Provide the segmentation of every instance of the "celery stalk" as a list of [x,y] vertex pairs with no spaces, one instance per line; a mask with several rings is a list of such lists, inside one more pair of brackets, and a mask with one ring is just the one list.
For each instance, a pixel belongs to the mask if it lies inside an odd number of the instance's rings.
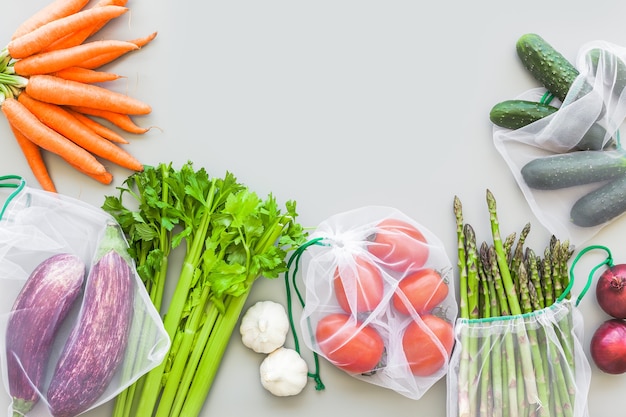
[[[188,410],[201,410],[253,283],[258,277],[275,278],[287,270],[286,254],[306,241],[306,234],[296,221],[295,203],[289,201],[283,214],[271,194],[264,201],[229,173],[223,178],[212,178],[202,169],[196,171],[188,161],[179,171],[163,163],[156,168],[150,167],[128,179],[121,195],[131,195],[139,204],[139,210],[130,210],[119,198],[107,197],[105,208],[119,219],[128,240],[138,248],[134,253],[138,264],[143,263],[146,271],[158,269],[149,254],[159,244],[167,246],[167,253],[186,241],[180,273],[176,280],[176,285],[167,310],[163,312],[165,330],[173,342],[167,358],[118,398],[120,411],[113,417],[145,416],[172,417],[178,415],[192,416]],[[160,305],[163,292],[160,286],[154,289],[153,303]],[[153,284],[149,279],[144,282],[150,289]],[[195,382],[200,379],[204,382],[199,388]],[[163,233],[168,233],[168,238],[162,242]]]

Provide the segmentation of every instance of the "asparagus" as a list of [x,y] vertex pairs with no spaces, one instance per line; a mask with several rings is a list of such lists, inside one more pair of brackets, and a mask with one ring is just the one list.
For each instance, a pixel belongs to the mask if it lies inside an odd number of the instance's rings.
[[[472,331],[472,321],[482,319],[496,319],[508,316],[520,316],[501,322],[515,324],[517,320],[527,320],[525,315],[550,306],[567,295],[565,291],[569,283],[567,263],[572,254],[567,241],[561,243],[552,235],[541,259],[532,249],[524,247],[530,231],[530,223],[526,224],[519,234],[511,233],[502,241],[495,198],[487,189],[487,202],[493,244],[483,243],[478,247],[474,229],[464,222],[460,199],[455,196],[454,207],[457,228],[460,306],[460,317],[468,320],[461,332],[461,349],[458,383],[459,393],[459,416],[478,417],[486,415],[498,417],[570,416],[573,408],[572,373],[574,367],[571,349],[571,329],[568,315],[555,329],[565,339],[556,343],[553,337],[548,337],[545,328],[540,326],[536,328],[524,325],[490,335]],[[559,386],[548,395],[548,379],[555,381]]]

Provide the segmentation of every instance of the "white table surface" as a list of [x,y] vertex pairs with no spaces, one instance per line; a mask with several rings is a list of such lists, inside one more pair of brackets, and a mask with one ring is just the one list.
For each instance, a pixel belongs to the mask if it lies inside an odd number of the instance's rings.
[[[153,105],[153,113],[135,119],[140,125],[157,127],[141,137],[131,137],[127,149],[146,164],[173,162],[177,167],[189,159],[218,177],[228,170],[260,194],[274,193],[279,200],[296,199],[302,225],[313,227],[334,214],[367,205],[387,205],[401,210],[438,235],[456,264],[456,242],[452,202],[454,195],[461,197],[468,222],[474,226],[480,240],[490,239],[484,191],[488,188],[496,195],[503,232],[519,231],[528,220],[534,225],[527,245],[543,251],[549,235],[530,210],[507,167],[493,145],[489,111],[493,105],[538,85],[521,66],[514,49],[517,38],[528,31],[540,34],[572,61],[582,43],[599,39],[626,46],[626,3],[604,0],[584,2],[530,0],[514,3],[498,1],[442,2],[346,0],[290,1],[204,1],[129,0],[130,13],[113,22],[101,34],[120,39],[131,39],[158,30],[158,36],[150,45],[107,67],[128,77],[114,86]],[[288,398],[272,397],[258,382],[258,367],[263,357],[245,348],[234,334],[203,411],[203,416],[338,416],[446,416],[446,382],[440,379],[420,400],[410,400],[394,392],[356,380],[322,361],[321,373],[327,389],[317,392],[311,382],[302,394]],[[130,173],[113,165],[114,184],[106,187],[79,175],[55,157],[46,158],[59,192],[99,206]],[[622,398],[626,389],[626,375],[608,376],[592,366],[591,385],[588,399],[590,415],[623,416]],[[3,117],[0,128],[3,143],[0,155],[1,174],[20,174],[37,187]],[[6,5],[0,16],[0,39],[7,41],[17,24],[45,4],[47,0],[23,0]],[[617,262],[626,258],[623,236],[626,219],[619,219],[588,242],[610,246]],[[248,304],[265,298],[285,303],[283,283],[281,279],[256,283]],[[592,297],[587,297],[580,307],[585,316],[585,350],[594,329],[606,318]],[[109,404],[85,414],[91,417],[109,416]],[[596,264],[590,260],[578,264],[583,271]],[[8,397],[1,395],[0,410],[6,409]]]

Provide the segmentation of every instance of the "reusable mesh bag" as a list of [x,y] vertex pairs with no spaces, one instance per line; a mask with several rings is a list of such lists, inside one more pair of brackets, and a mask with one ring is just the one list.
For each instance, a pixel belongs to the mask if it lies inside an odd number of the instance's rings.
[[321,223],[311,235],[308,243],[300,248],[294,256],[298,261],[302,260],[302,280],[306,291],[301,300],[304,307],[299,323],[305,346],[354,378],[389,389],[413,399],[419,399],[432,385],[446,374],[449,358],[454,340],[453,326],[457,311],[451,264],[439,239],[431,231],[399,211],[390,207],[368,206],[336,215]]
[[583,318],[577,307],[584,292],[575,302],[568,298],[571,283],[555,303],[548,307],[526,314],[480,319],[456,319],[456,344],[450,362],[450,368],[447,378],[447,417],[474,416],[546,416],[588,417],[588,394],[591,376],[591,369],[582,345],[583,335]]
[[[69,197],[28,187],[20,176],[0,176],[0,189],[11,191],[0,213],[0,278],[2,286],[0,320],[2,347],[0,354],[3,382],[9,396],[11,391],[7,366],[9,354],[13,364],[21,364],[25,379],[38,394],[34,408],[26,414],[32,417],[47,417],[52,415],[48,407],[47,394],[53,373],[72,330],[79,318],[83,307],[84,286],[90,278],[89,271],[95,264],[106,232],[118,227],[113,218],[100,209]],[[86,268],[81,292],[55,334],[40,384],[35,384],[35,375],[26,371],[24,364],[34,358],[21,356],[14,350],[8,352],[8,324],[13,316],[30,312],[24,310],[14,311],[13,306],[33,270],[45,261],[58,254],[70,254],[80,259]],[[170,342],[159,315],[152,303],[131,261],[131,280],[132,302],[130,306],[130,323],[123,356],[110,381],[98,398],[84,407],[81,413],[99,406],[110,400],[144,374],[162,362],[170,346]],[[34,328],[21,328],[22,332],[31,334],[37,344],[37,326],[43,327],[46,323],[33,323]],[[20,407],[16,398],[9,408],[7,415],[14,416],[13,405]],[[98,364],[91,363],[95,375]],[[110,311],[111,315],[120,314],[120,311]],[[42,307],[32,306],[33,312]],[[120,232],[121,243],[126,243]],[[83,383],[87,388],[87,381],[78,381]]]
[[[576,184],[560,185],[555,188],[540,188],[524,176],[523,171],[530,162],[569,153],[602,153],[605,157],[609,151],[619,160],[625,157],[619,141],[619,129],[626,116],[626,48],[602,41],[586,43],[580,49],[575,64],[579,72],[562,104],[541,88],[531,89],[520,95],[518,99],[548,103],[559,108],[559,110],[526,126],[513,130],[494,126],[493,137],[495,146],[508,165],[531,208],[543,225],[553,234],[567,238],[575,245],[588,240],[609,223],[626,211],[626,193],[615,192],[623,187],[617,181],[626,184],[626,173],[599,180],[594,179],[597,171],[586,165],[579,165],[584,174],[572,174],[563,173],[556,176],[572,179]],[[598,204],[595,195],[601,187],[606,187],[604,204]],[[555,175],[554,169],[548,175]]]

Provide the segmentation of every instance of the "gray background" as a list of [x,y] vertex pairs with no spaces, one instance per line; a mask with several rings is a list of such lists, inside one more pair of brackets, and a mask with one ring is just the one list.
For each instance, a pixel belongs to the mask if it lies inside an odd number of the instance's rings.
[[[573,61],[581,44],[598,39],[626,45],[626,3],[610,1],[579,2],[530,0],[511,4],[496,0],[469,2],[367,1],[205,1],[129,0],[130,12],[103,30],[102,36],[128,40],[158,29],[159,35],[150,45],[106,68],[127,76],[113,86],[153,105],[151,115],[135,118],[140,125],[157,127],[141,137],[130,136],[127,149],[147,164],[172,161],[177,167],[189,159],[218,177],[228,170],[260,194],[274,193],[280,201],[296,199],[301,223],[312,228],[332,215],[370,204],[393,206],[428,227],[442,239],[452,260],[456,262],[455,226],[451,203],[455,194],[462,199],[467,218],[482,241],[490,238],[484,193],[488,187],[497,197],[503,232],[519,231],[528,220],[534,225],[527,245],[542,251],[550,235],[531,212],[506,165],[493,146],[489,110],[496,103],[538,86],[522,67],[515,53],[515,42],[522,34],[535,31]],[[354,379],[321,361],[325,390],[318,393],[311,382],[300,396],[277,399],[263,389],[258,380],[258,367],[263,357],[243,347],[237,332],[233,337],[202,415],[311,416],[328,415],[393,416],[445,416],[446,384],[442,379],[417,401]],[[78,174],[55,157],[47,157],[58,191],[98,206],[130,172],[111,165],[115,184],[105,187]],[[624,413],[620,405],[626,386],[626,376],[609,376],[592,367],[589,407],[591,415],[620,416]],[[0,157],[1,174],[20,174],[37,187],[3,117],[0,122],[3,147]],[[48,2],[44,0],[22,0],[0,14],[0,39],[7,40],[18,23]],[[610,246],[617,262],[626,261],[622,235],[626,224],[621,218],[587,243]],[[606,318],[591,295],[581,305],[585,320],[585,350],[594,329]],[[248,303],[268,298],[285,303],[283,281],[258,281]],[[598,261],[591,256],[578,264],[581,270],[574,291],[579,291],[589,269]],[[87,415],[108,416],[108,405]],[[1,395],[0,410],[9,402]]]

